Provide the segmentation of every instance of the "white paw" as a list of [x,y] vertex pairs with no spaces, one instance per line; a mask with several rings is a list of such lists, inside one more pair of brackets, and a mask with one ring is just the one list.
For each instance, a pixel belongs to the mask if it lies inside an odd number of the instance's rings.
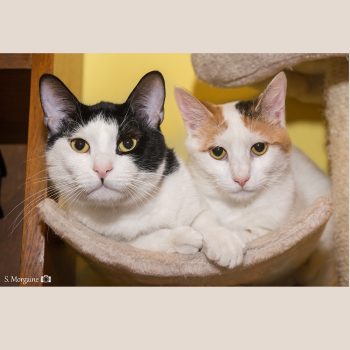
[[222,228],[217,229],[209,234],[204,235],[203,246],[203,251],[209,260],[211,260],[220,266],[232,268],[238,266],[242,264],[245,251],[245,245],[241,239],[234,233]]
[[187,254],[193,254],[197,252],[202,248],[203,242],[203,238],[201,234],[197,231],[188,226],[180,227],[173,230],[172,235],[173,251],[178,253]]

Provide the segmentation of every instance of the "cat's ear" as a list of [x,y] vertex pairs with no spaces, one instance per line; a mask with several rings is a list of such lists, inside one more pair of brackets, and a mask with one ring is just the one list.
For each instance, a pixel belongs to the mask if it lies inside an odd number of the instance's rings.
[[144,119],[149,126],[157,128],[163,120],[164,116],[165,88],[165,84],[164,79],[161,73],[157,71],[153,71],[144,75],[129,96],[127,101],[136,115]]
[[274,125],[278,125],[281,127],[285,127],[285,104],[287,85],[287,80],[286,76],[284,72],[280,72],[272,80],[264,91],[259,97],[259,101],[256,109],[259,110],[259,114],[264,118]]
[[199,128],[200,128],[204,121],[208,119],[212,114],[205,106],[205,105],[187,91],[181,88],[176,87],[174,92],[176,100],[186,127],[189,133],[192,134]]
[[62,81],[53,75],[49,74],[45,74],[41,76],[39,84],[41,104],[44,112],[44,118],[45,124],[51,134],[56,134],[59,130],[63,120],[72,117],[77,111],[79,107],[79,102],[77,99],[65,85]]

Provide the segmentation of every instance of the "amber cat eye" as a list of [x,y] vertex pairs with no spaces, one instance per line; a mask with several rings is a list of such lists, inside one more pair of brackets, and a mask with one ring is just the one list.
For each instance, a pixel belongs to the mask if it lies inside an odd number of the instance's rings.
[[218,146],[211,148],[209,152],[212,157],[217,160],[221,160],[224,159],[227,153],[225,149],[219,146]]
[[126,153],[131,151],[135,148],[137,144],[137,140],[134,138],[129,137],[120,142],[118,146],[118,150],[123,153]]
[[77,138],[70,141],[70,144],[73,150],[79,153],[85,153],[89,151],[90,147],[88,143],[84,140],[80,138]]
[[268,145],[269,144],[260,142],[261,143],[258,143],[254,144],[251,148],[252,153],[258,156],[260,156],[267,152],[268,146]]

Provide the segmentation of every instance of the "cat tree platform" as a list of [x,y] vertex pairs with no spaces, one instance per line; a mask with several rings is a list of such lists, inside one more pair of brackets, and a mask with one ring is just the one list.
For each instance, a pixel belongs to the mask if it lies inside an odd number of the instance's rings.
[[39,212],[42,219],[54,232],[58,236],[87,260],[92,267],[117,284],[122,285],[184,285],[188,286],[223,285],[260,285],[276,283],[298,267],[308,258],[315,246],[325,225],[332,214],[332,207],[330,199],[323,197],[318,200],[301,215],[279,230],[259,238],[250,243],[241,266],[231,269],[219,267],[207,260],[203,253],[188,255],[152,252],[135,248],[128,244],[119,242],[112,238],[101,235],[88,228],[73,218],[54,201],[47,198],[39,204]]

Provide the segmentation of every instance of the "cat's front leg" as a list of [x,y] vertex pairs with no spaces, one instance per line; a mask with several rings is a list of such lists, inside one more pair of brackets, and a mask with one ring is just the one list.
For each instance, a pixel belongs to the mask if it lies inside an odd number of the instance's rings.
[[161,229],[148,234],[140,235],[134,240],[129,243],[133,246],[142,249],[154,251],[160,251],[170,253],[193,254],[199,251],[202,247],[202,241],[203,239],[201,234],[192,228],[188,226],[183,226],[172,229]]
[[233,268],[242,264],[243,259],[246,247],[244,240],[236,233],[218,224],[210,212],[206,211],[196,218],[196,219],[192,226],[197,230],[201,232],[203,236],[203,246],[202,250],[209,260],[211,260],[221,266],[226,267]]

